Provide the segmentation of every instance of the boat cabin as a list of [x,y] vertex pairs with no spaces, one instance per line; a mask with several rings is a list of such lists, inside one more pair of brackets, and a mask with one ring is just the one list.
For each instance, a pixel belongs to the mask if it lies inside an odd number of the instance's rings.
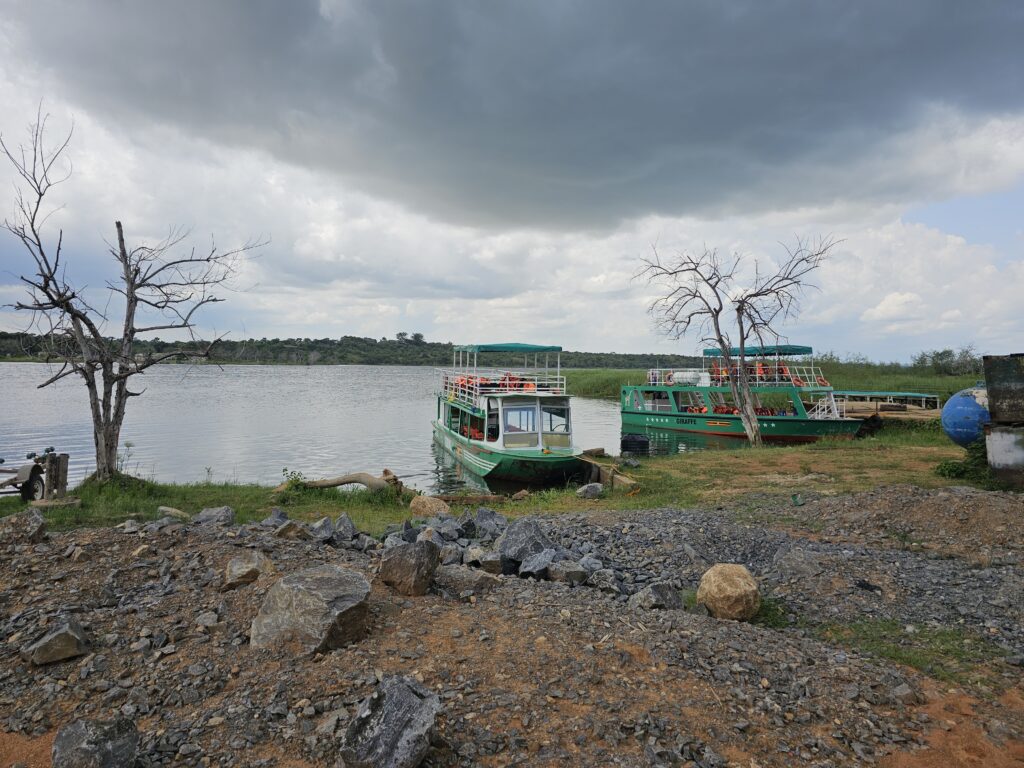
[[622,411],[721,416],[739,415],[737,404],[733,402],[731,384],[745,373],[753,395],[755,413],[760,417],[812,419],[840,419],[845,417],[843,404],[835,399],[831,385],[820,368],[814,364],[812,347],[796,345],[749,346],[745,351],[745,368],[740,369],[739,348],[730,349],[731,362],[727,366],[720,349],[710,348],[703,351],[702,367],[678,370],[668,369],[652,369],[647,372],[646,385],[622,387]]
[[[481,344],[455,347],[452,367],[441,371],[441,385],[438,395],[438,422],[454,434],[498,448],[521,449],[568,449],[572,447],[570,403],[560,365],[561,347],[554,347],[520,344]],[[523,354],[523,366],[514,368],[481,365],[480,357],[489,353]]]

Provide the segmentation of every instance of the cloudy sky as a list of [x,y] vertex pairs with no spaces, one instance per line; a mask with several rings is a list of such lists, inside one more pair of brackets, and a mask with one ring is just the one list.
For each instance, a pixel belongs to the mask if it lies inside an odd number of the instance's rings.
[[[73,279],[97,289],[113,272],[104,245],[119,218],[131,243],[158,241],[172,226],[188,228],[196,242],[233,246],[257,236],[272,242],[245,263],[226,302],[203,316],[202,327],[245,337],[391,336],[402,330],[435,340],[540,342],[593,351],[693,351],[700,341],[659,338],[646,311],[654,289],[633,277],[644,255],[710,247],[771,261],[798,237],[832,236],[842,240],[788,332],[789,340],[876,359],[906,359],[917,350],[974,343],[985,352],[1022,351],[1024,337],[1024,5],[1013,0],[864,2],[543,0],[500,3],[315,0],[266,1],[74,2],[0,0],[0,131],[8,144],[20,143],[41,99],[55,135],[73,123],[73,177],[54,194]],[[0,238],[0,304],[16,300],[28,260],[10,237]],[[0,213],[13,211],[13,173],[0,167]],[[24,318],[0,311],[0,329],[23,328]]]

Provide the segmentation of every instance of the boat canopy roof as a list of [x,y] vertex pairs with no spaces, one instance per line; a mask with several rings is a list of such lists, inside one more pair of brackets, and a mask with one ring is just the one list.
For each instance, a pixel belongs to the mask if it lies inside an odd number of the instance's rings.
[[[792,345],[781,345],[755,346],[745,347],[745,354],[752,356],[778,356],[801,355],[808,355],[813,353],[812,348],[808,346]],[[703,350],[703,357],[721,357],[723,352],[718,348],[707,348]],[[736,347],[730,348],[730,355],[740,355],[740,350]]]
[[455,351],[475,353],[481,352],[537,353],[548,352],[561,352],[563,347],[557,346],[536,345],[520,343],[496,343],[492,344],[483,344],[461,345],[455,347]]

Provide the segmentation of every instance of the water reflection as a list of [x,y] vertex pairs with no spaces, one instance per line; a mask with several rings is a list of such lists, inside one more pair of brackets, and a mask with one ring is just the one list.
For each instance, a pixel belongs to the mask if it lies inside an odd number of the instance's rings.
[[[430,368],[403,366],[205,366],[163,365],[150,368],[133,383],[146,394],[131,401],[122,434],[124,470],[141,477],[170,482],[232,482],[277,485],[285,467],[309,477],[327,477],[357,471],[379,472],[387,466],[408,486],[432,492],[487,488],[486,483],[462,469],[443,463],[433,441],[431,422],[436,415],[436,371]],[[94,451],[85,387],[71,377],[43,390],[35,388],[52,373],[48,365],[29,363],[0,363],[0,389],[5,399],[0,414],[0,455],[12,465],[27,453],[52,445],[70,455],[69,480],[73,485],[92,471]],[[610,453],[618,453],[620,420],[617,402],[572,398],[574,439],[582,448],[603,447]]]
[[733,437],[717,435],[707,435],[696,433],[647,427],[630,427],[627,431],[623,431],[621,437],[625,439],[632,435],[638,435],[648,438],[648,455],[671,455],[710,449],[734,449],[747,447],[749,444],[745,437]]

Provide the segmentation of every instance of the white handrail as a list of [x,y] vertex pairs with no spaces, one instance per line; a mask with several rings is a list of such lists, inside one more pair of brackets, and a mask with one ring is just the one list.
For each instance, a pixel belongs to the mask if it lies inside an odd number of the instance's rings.
[[[778,363],[748,362],[746,366],[748,380],[752,386],[767,387],[793,387],[816,390],[831,389],[831,385],[819,367],[811,365]],[[738,363],[729,367],[713,364],[707,368],[667,369],[649,369],[646,384],[658,386],[727,386],[732,378],[736,378],[741,374]]]

